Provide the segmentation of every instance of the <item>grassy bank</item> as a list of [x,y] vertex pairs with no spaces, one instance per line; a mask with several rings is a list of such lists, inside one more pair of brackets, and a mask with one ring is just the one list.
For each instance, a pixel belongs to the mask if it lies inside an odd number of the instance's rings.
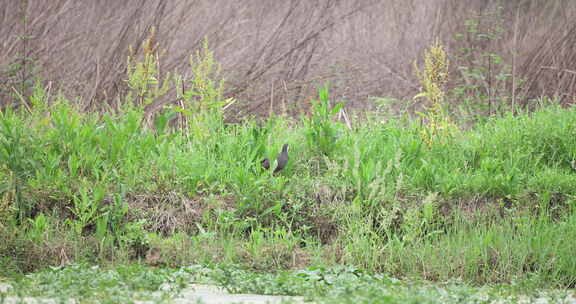
[[[249,119],[237,124],[225,124],[220,112],[207,110],[187,121],[185,129],[173,128],[167,123],[172,112],[163,112],[150,120],[143,107],[129,106],[103,114],[82,113],[62,99],[43,105],[45,91],[37,89],[35,105],[31,110],[5,111],[0,116],[0,174],[3,181],[0,213],[0,273],[15,274],[71,261],[114,263],[140,260],[156,266],[214,262],[242,264],[257,270],[276,270],[309,266],[343,264],[400,277],[416,277],[434,280],[460,278],[470,283],[505,282],[527,279],[546,286],[573,286],[576,281],[576,245],[570,241],[576,238],[576,215],[573,211],[576,188],[576,111],[550,106],[532,113],[496,116],[466,131],[457,132],[438,140],[423,140],[423,126],[399,120],[368,120],[349,126],[333,121],[334,109],[329,105],[327,91],[322,91],[311,116],[300,121],[276,117],[260,123]],[[284,142],[291,146],[287,168],[275,175],[261,168],[260,162],[263,157],[275,158]]]

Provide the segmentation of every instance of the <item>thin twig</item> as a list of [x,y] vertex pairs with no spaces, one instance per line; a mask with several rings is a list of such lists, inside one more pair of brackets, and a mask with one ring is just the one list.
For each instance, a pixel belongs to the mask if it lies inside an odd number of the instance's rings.
[[31,109],[25,100],[25,99],[22,94],[21,94],[12,86],[13,91],[17,94],[21,102],[26,108],[31,115],[32,111]]
[[576,74],[576,71],[566,69],[558,68],[560,67],[545,66],[541,66],[541,69],[547,69],[556,70],[556,71],[568,73],[572,74]]
[[349,130],[352,130],[352,127],[350,121],[346,112],[344,108],[341,108],[339,112],[340,116],[342,117],[345,122],[345,123]]
[[282,99],[282,105],[283,115],[287,115],[286,100],[287,95],[288,97],[288,88],[286,82],[287,81],[283,81],[284,88],[285,92],[284,97]]
[[272,116],[273,112],[274,102],[274,81],[272,81],[271,91],[269,112],[269,116]]
[[519,21],[519,9],[517,9],[516,14],[514,30],[514,42],[513,40],[514,49],[512,53],[512,110],[514,114],[515,112],[516,96],[516,63],[518,47],[517,42],[518,27]]

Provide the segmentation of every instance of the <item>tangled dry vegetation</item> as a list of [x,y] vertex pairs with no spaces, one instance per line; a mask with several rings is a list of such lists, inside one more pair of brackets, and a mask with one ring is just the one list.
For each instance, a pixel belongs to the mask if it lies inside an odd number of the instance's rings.
[[[131,45],[139,55],[144,51],[140,47],[153,27],[156,32],[154,40],[157,47],[162,71],[184,72],[189,58],[201,45],[202,38],[208,37],[227,81],[226,95],[240,100],[228,110],[228,116],[239,116],[251,113],[266,114],[273,112],[293,115],[308,111],[316,86],[330,81],[333,97],[346,99],[352,108],[365,109],[371,106],[370,97],[391,97],[399,99],[416,94],[419,86],[410,65],[435,36],[448,44],[448,53],[460,55],[450,68],[456,79],[465,79],[466,85],[489,87],[489,104],[505,88],[507,102],[529,105],[535,96],[556,95],[566,104],[574,101],[576,61],[573,52],[568,51],[576,42],[576,2],[570,0],[548,1],[517,0],[513,1],[485,0],[481,1],[355,0],[290,1],[274,2],[256,0],[239,2],[219,1],[167,1],[153,0],[101,1],[88,4],[71,0],[42,1],[24,0],[17,5],[10,1],[0,2],[0,36],[4,37],[0,47],[0,95],[4,99],[18,99],[15,89],[23,95],[31,94],[32,83],[37,80],[76,99],[87,109],[101,109],[121,102],[116,98],[127,90],[124,78],[127,67],[126,56]],[[178,92],[169,92],[159,103],[173,103]],[[472,77],[471,65],[482,77]]]

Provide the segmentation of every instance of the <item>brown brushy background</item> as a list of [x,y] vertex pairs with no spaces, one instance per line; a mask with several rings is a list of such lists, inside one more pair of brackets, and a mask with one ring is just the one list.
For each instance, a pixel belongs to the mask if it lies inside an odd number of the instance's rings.
[[[474,57],[451,59],[451,79],[459,79],[459,66],[472,65],[475,60],[488,69],[488,74],[499,72],[481,54],[498,54],[513,74],[502,86],[508,93],[517,96],[520,104],[529,105],[537,96],[546,95],[559,97],[563,103],[573,103],[576,99],[576,1],[572,0],[325,0],[241,0],[96,0],[90,1],[68,0],[1,0],[0,5],[0,96],[2,103],[17,103],[13,93],[30,94],[30,85],[23,84],[40,78],[51,90],[61,92],[87,109],[102,109],[104,105],[115,105],[126,89],[126,65],[129,45],[138,49],[152,28],[156,29],[155,41],[165,53],[160,59],[162,72],[173,71],[189,76],[189,56],[199,49],[203,38],[207,38],[226,80],[226,95],[235,97],[238,101],[231,112],[237,115],[279,113],[298,114],[306,111],[318,85],[331,82],[331,96],[347,101],[349,107],[363,111],[371,108],[374,104],[370,97],[410,98],[418,93],[419,87],[412,64],[437,37],[446,45],[450,55],[455,55],[464,48],[475,48]],[[478,31],[489,31],[500,25],[503,30],[498,39],[476,39],[469,35],[456,39],[457,34],[465,33],[469,21],[476,21]]]

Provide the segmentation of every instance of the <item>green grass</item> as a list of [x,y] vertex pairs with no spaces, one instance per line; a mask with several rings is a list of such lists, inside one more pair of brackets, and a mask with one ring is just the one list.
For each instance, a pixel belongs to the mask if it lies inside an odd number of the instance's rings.
[[[186,129],[150,128],[140,107],[126,107],[117,113],[91,114],[78,111],[65,100],[34,109],[32,113],[4,111],[0,115],[0,230],[0,271],[8,274],[24,273],[64,262],[121,263],[140,261],[169,266],[205,262],[223,262],[247,265],[257,270],[278,270],[316,265],[347,265],[400,277],[443,281],[458,278],[472,284],[529,280],[543,286],[574,286],[576,275],[572,254],[576,249],[570,240],[575,238],[574,198],[576,193],[576,110],[549,106],[532,113],[494,117],[452,137],[429,144],[422,142],[420,125],[393,120],[359,122],[350,129],[331,119],[336,112],[329,107],[327,91],[322,92],[312,117],[303,123],[289,119],[274,117],[262,123],[248,119],[240,124],[225,124],[220,113],[207,111]],[[277,155],[283,143],[291,144],[289,166],[276,176],[260,168],[260,159]],[[159,253],[158,258],[147,257],[153,249]],[[152,125],[161,125],[158,115]]]
[[84,303],[126,303],[138,300],[161,302],[177,296],[182,289],[189,285],[190,281],[194,279],[193,275],[187,272],[170,269],[161,269],[147,268],[136,265],[124,266],[120,265],[110,269],[102,268],[97,266],[77,265],[70,265],[66,267],[56,267],[25,276],[21,276],[8,282],[11,287],[3,296],[30,297],[45,299],[57,299],[64,300],[72,298],[79,299]]
[[281,272],[274,274],[258,274],[231,267],[220,267],[211,269],[208,275],[211,281],[227,288],[230,293],[249,293],[275,295],[286,295],[303,296],[318,303],[494,303],[517,303],[519,299],[528,302],[537,300],[561,301],[570,297],[568,292],[561,290],[539,290],[525,285],[486,285],[482,287],[476,287],[465,284],[458,280],[454,280],[433,284],[419,280],[400,280],[381,274],[370,274],[353,267],[334,267],[330,268],[312,267],[298,271]]
[[334,267],[330,268],[312,267],[297,271],[282,271],[274,274],[255,273],[234,265],[194,265],[177,269],[165,268],[161,269],[145,267],[138,265],[117,265],[113,268],[84,265],[70,265],[66,267],[56,267],[3,282],[11,286],[8,290],[0,294],[0,304],[5,297],[16,298],[32,297],[45,300],[52,299],[63,301],[70,299],[77,299],[84,303],[131,303],[135,301],[151,301],[155,303],[170,303],[172,299],[185,297],[190,291],[192,282],[224,287],[230,293],[294,296],[301,296],[316,303],[511,303],[539,301],[561,302],[570,298],[570,293],[562,290],[538,290],[517,285],[488,285],[480,288],[467,285],[456,280],[434,285],[418,280],[402,281],[383,275],[373,275],[353,267]]

